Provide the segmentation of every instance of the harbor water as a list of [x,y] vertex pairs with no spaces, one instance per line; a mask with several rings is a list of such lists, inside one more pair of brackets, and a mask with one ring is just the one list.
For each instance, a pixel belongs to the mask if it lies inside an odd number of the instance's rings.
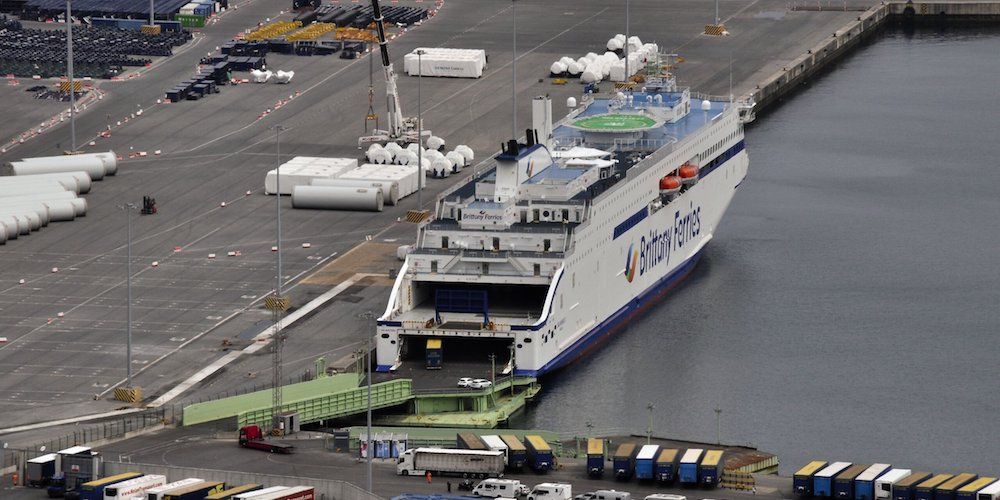
[[511,424],[585,436],[590,422],[593,434],[644,433],[651,415],[654,435],[715,442],[718,415],[723,443],[754,445],[779,455],[784,474],[813,459],[879,462],[941,472],[1000,473],[1000,155],[1000,29],[952,28],[944,30],[888,30],[763,117],[746,133],[752,168],[697,269],[679,287],[582,360],[546,379],[542,398]]

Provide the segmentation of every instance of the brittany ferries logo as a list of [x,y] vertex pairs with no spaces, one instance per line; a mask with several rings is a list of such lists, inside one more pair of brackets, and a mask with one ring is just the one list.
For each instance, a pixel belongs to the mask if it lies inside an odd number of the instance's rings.
[[630,284],[633,281],[638,263],[639,252],[634,251],[634,245],[630,245],[626,257],[625,275],[626,279]]
[[669,262],[672,251],[682,249],[684,245],[693,241],[700,233],[700,219],[701,207],[696,207],[692,205],[685,215],[680,210],[676,211],[670,225],[662,230],[655,228],[650,229],[647,235],[641,236],[637,245],[633,243],[629,245],[626,255],[626,264],[624,274],[627,281],[632,283],[637,273],[640,277],[660,263]]

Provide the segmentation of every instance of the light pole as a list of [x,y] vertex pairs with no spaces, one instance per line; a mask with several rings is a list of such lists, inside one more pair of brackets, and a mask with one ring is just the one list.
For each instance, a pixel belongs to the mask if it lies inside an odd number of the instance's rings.
[[154,0],[150,0],[149,5],[150,11],[149,24],[150,26],[154,26]]
[[[492,352],[488,357],[491,362],[491,373],[490,371],[491,379],[491,398],[495,393],[496,388],[495,385],[495,365],[496,355]],[[496,403],[495,398],[493,398],[494,405]]]
[[280,413],[282,401],[282,356],[283,342],[280,323],[282,312],[288,307],[281,294],[282,278],[281,235],[281,222],[280,215],[281,211],[280,170],[281,163],[280,150],[280,132],[286,129],[283,125],[275,125],[276,157],[275,179],[276,183],[275,195],[276,203],[276,283],[273,301],[270,305],[274,327],[272,351],[272,407],[273,429],[281,431],[281,418]]
[[629,29],[630,25],[629,18],[629,0],[626,0],[625,17],[626,24],[625,29],[626,33],[625,34],[626,38],[625,47],[625,84],[629,81],[630,76],[629,69]]
[[517,94],[516,89],[516,61],[517,57],[516,32],[516,0],[511,0],[512,14],[512,51],[513,49],[512,58],[512,134],[511,138],[516,140],[518,136],[516,123],[517,103],[516,98]]
[[70,123],[71,145],[71,153],[76,153],[75,116],[75,99],[73,58],[72,29],[72,21],[71,0],[66,0],[66,14],[65,18],[67,38],[67,66],[70,101]]
[[514,387],[514,381],[516,374],[516,356],[515,345],[512,341],[509,348],[511,352],[511,371],[510,375],[511,377],[511,396],[514,396],[515,392]]
[[647,444],[650,444],[652,431],[653,421],[653,410],[656,408],[652,402],[649,402],[646,407],[649,412],[649,424],[647,428]]
[[[373,488],[372,481],[373,477],[372,462],[372,446],[373,442],[372,435],[372,385],[371,362],[370,358],[371,352],[371,336],[367,335],[365,344],[366,348],[365,356],[367,396],[367,446],[366,450],[367,468],[367,491],[372,492]],[[369,318],[373,317],[372,312],[368,310],[367,314]]]
[[417,210],[420,211],[422,206],[422,192],[424,172],[422,161],[423,156],[422,153],[423,148],[422,135],[422,118],[421,95],[422,71],[422,55],[426,52],[422,50],[417,50],[418,60],[418,94],[417,98],[418,112],[418,135],[417,139],[418,151],[418,178],[417,201]]
[[722,410],[719,406],[714,409],[717,419],[717,445],[721,445],[721,416]]
[[126,267],[127,277],[126,281],[127,295],[126,348],[126,388],[132,388],[132,282],[132,218],[132,213],[137,208],[135,204],[131,203],[126,203],[117,206],[126,213],[127,221],[127,258]]
[[719,12],[719,0],[715,0],[715,12],[714,23],[717,27],[720,23]]

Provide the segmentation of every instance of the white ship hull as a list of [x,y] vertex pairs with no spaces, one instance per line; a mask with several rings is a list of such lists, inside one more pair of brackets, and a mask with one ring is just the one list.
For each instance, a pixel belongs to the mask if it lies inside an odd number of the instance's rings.
[[[401,320],[405,302],[418,293],[409,287],[419,274],[473,284],[482,281],[503,284],[502,277],[459,275],[438,277],[438,267],[429,268],[412,254],[407,258],[379,326],[377,342],[377,370],[388,371],[399,363],[399,347],[406,337],[462,337],[504,339],[512,345],[514,374],[535,377],[557,369],[576,359],[667,292],[694,268],[719,224],[735,192],[747,174],[748,160],[738,111],[727,105],[722,112],[697,117],[701,122],[696,131],[655,152],[631,168],[625,178],[591,200],[585,220],[574,228],[561,262],[556,262],[544,284],[548,286],[543,307],[532,321],[494,326],[471,330],[455,330],[443,325]],[[659,198],[659,180],[693,158],[697,158],[700,166],[699,180],[662,206],[650,202]],[[539,276],[539,264],[535,264],[535,277]],[[530,280],[529,274],[517,279]]]

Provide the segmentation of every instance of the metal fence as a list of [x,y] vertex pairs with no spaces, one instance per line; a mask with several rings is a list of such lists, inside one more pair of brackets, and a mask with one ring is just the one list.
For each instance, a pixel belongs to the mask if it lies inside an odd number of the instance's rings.
[[0,450],[0,469],[15,468],[22,466],[26,460],[74,446],[83,445],[93,446],[128,437],[135,432],[162,426],[170,423],[181,414],[176,407],[172,406],[145,410],[92,424],[76,426],[73,431],[62,434],[21,447],[11,446]]

